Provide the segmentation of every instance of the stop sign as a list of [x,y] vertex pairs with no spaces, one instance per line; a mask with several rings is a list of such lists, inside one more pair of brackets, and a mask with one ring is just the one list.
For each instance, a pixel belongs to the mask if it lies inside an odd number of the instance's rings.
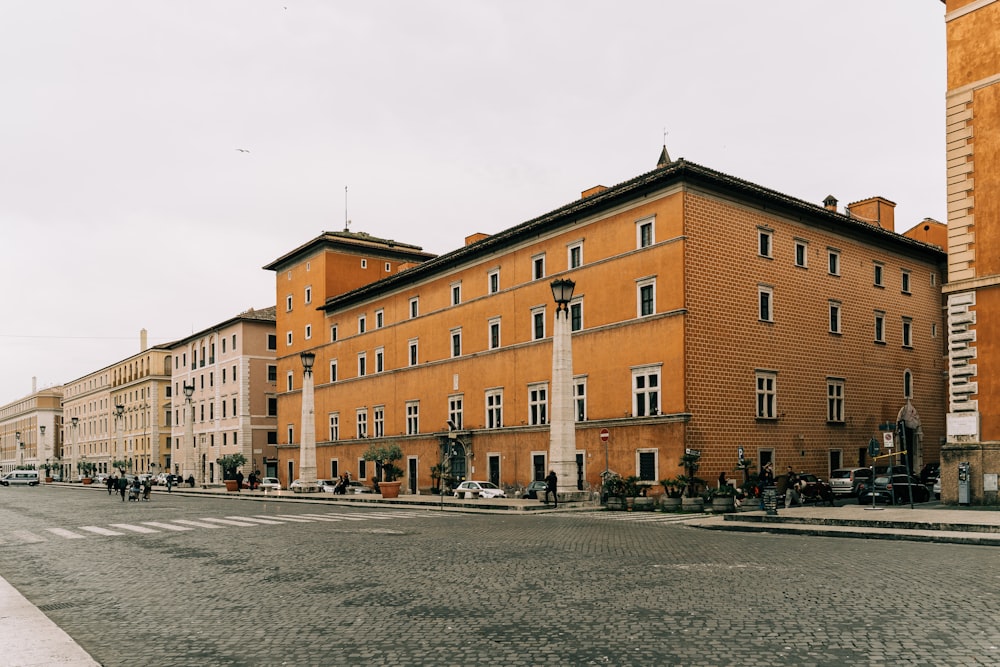
[[602,442],[608,442],[610,435],[609,431],[606,427],[600,431],[600,438]]

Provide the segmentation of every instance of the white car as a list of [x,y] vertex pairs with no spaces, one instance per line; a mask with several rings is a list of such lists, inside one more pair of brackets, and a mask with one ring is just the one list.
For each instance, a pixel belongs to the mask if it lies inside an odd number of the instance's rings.
[[282,488],[278,479],[274,477],[263,477],[260,481],[258,488],[264,491],[280,491]]
[[506,498],[505,491],[491,482],[485,481],[463,481],[454,491],[454,497],[459,498],[474,498],[478,497],[485,498]]
[[322,492],[330,493],[334,493],[338,482],[337,480],[325,479],[317,480],[317,484]]

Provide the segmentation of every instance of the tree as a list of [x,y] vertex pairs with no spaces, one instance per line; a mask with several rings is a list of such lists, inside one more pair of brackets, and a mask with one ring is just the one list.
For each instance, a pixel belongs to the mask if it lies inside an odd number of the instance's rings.
[[398,444],[393,443],[391,444],[374,444],[370,445],[363,455],[363,460],[375,462],[381,470],[382,480],[375,480],[380,481],[392,482],[402,476],[404,471],[394,463],[403,458],[403,453]]
[[236,479],[236,474],[239,467],[245,465],[247,461],[245,457],[242,453],[235,453],[220,457],[217,461],[218,464],[223,471],[223,479]]

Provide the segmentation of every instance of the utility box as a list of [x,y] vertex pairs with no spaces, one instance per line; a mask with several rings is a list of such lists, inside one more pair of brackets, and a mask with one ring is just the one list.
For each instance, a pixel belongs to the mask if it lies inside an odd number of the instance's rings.
[[971,467],[969,462],[960,462],[958,468],[958,503],[961,505],[970,505],[971,491],[970,487],[971,481]]

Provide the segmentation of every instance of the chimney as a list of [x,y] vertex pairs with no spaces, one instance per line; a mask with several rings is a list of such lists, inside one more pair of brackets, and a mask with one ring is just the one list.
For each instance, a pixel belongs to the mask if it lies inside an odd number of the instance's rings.
[[145,329],[140,329],[140,353],[148,349],[147,330]]
[[831,194],[826,197],[823,201],[824,208],[829,211],[836,212],[838,202],[836,198]]
[[606,186],[598,185],[581,192],[581,199],[589,197],[600,193],[608,189]]
[[33,394],[37,393],[37,376],[32,376],[32,387],[31,394]]
[[465,238],[465,246],[468,246],[480,241],[489,237],[489,235],[484,233],[476,233],[471,235],[470,235]]
[[847,205],[848,216],[879,227],[888,231],[895,232],[894,221],[894,213],[895,203],[880,196],[876,196]]

